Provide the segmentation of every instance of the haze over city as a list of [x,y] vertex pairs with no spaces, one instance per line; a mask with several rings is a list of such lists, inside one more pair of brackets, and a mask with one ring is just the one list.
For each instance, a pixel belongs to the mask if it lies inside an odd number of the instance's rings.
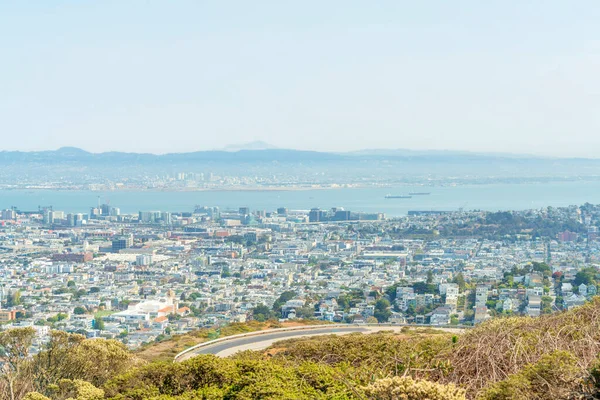
[[326,1],[70,0],[0,1],[0,400],[277,400],[281,399],[348,400],[555,400],[600,399],[600,8],[597,0]]
[[30,1],[0,3],[0,130],[3,138],[26,138],[26,141],[4,140],[2,150],[46,150],[73,145],[92,152],[117,151],[164,153],[216,149],[235,144],[260,140],[281,148],[339,151],[379,148],[439,149],[569,156],[596,157],[600,150],[598,106],[599,99],[600,35],[597,25],[600,11],[595,1],[577,1],[566,7],[564,1],[498,2],[463,1],[432,5],[421,2],[382,1],[367,8],[359,1],[307,2],[292,4],[272,1],[229,4],[188,1],[166,2],[156,1],[106,2]]

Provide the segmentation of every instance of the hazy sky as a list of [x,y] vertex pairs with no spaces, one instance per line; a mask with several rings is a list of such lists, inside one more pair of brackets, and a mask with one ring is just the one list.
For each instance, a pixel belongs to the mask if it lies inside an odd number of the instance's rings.
[[40,150],[74,145],[94,152],[112,150],[153,152],[194,151],[259,140],[281,147],[320,150],[352,150],[366,148],[452,149],[600,157],[600,4],[598,0],[372,1],[240,1],[117,1],[6,0],[0,4],[0,150]]

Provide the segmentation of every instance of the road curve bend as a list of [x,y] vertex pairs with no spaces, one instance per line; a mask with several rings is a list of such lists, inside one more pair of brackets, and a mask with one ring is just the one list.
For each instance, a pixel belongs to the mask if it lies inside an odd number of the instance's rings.
[[[260,331],[226,337],[207,342],[191,347],[176,355],[174,361],[180,362],[198,355],[207,354],[212,354],[221,357],[226,357],[234,354],[240,351],[251,350],[262,350],[268,348],[276,342],[281,340],[302,338],[321,335],[342,335],[354,333],[372,333],[380,331],[394,331],[399,332],[405,326],[391,325],[338,325],[325,325],[307,326],[291,328],[283,328]],[[427,326],[429,328],[433,328],[452,333],[459,333],[465,328],[457,327],[450,328]],[[413,326],[414,327],[424,327],[422,326]]]

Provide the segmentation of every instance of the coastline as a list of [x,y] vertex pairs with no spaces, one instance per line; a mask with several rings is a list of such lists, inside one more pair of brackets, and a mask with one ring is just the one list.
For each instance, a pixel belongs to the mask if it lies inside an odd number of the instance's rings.
[[219,186],[213,187],[182,187],[178,186],[166,187],[132,186],[112,185],[108,187],[94,184],[90,184],[85,187],[76,185],[54,186],[50,187],[41,185],[35,185],[18,187],[10,186],[0,187],[0,192],[30,192],[34,193],[51,192],[62,192],[123,193],[140,192],[173,193],[246,192],[286,192],[323,191],[353,189],[407,189],[418,191],[439,188],[508,185],[537,185],[585,182],[594,183],[600,182],[600,176],[581,176],[583,177],[567,178],[558,177],[550,178],[489,179],[461,180],[445,180],[441,181],[425,179],[419,182],[357,183],[327,184],[256,185],[252,186],[242,185]]
[[[194,209],[198,205],[218,206],[224,209],[236,209],[241,206],[257,209],[274,210],[278,207],[306,210],[316,207],[326,209],[333,207],[343,207],[348,210],[375,213],[383,212],[388,216],[401,216],[415,210],[443,210],[476,209],[489,211],[535,209],[548,206],[554,207],[597,202],[600,197],[600,182],[578,181],[540,183],[535,185],[498,183],[461,185],[409,185],[378,186],[372,185],[350,186],[294,186],[282,188],[274,186],[258,187],[253,186],[218,188],[132,188],[112,190],[99,190],[64,188],[60,190],[48,188],[10,189],[0,189],[0,209],[16,208],[22,210],[32,210],[51,205],[58,210],[86,213],[100,201],[110,203],[126,214],[136,213],[142,210],[158,210],[176,212]],[[386,194],[402,194],[408,192],[432,192],[427,196],[417,196],[397,201],[385,199]]]
[[94,189],[84,188],[57,188],[53,187],[49,188],[0,188],[0,192],[5,191],[26,191],[36,192],[53,191],[92,192],[102,193],[107,192],[204,192],[278,192],[301,191],[326,190],[353,189],[366,189],[371,188],[375,189],[395,187],[391,185],[349,185],[323,186],[289,186],[259,187],[236,186],[213,188],[179,188],[175,187],[167,188],[149,188],[139,187]]

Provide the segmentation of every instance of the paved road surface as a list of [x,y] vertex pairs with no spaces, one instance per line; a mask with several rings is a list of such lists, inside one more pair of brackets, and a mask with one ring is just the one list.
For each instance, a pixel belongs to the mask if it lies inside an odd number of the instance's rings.
[[[234,354],[240,351],[251,350],[260,350],[268,348],[275,342],[287,339],[296,338],[304,338],[312,336],[336,334],[334,335],[341,335],[353,333],[372,333],[380,331],[400,331],[402,327],[397,327],[383,326],[379,327],[375,326],[350,326],[346,327],[327,328],[327,327],[306,330],[289,331],[281,332],[267,333],[260,335],[239,338],[225,341],[199,348],[184,355],[177,360],[180,361],[202,354],[213,354],[223,358]],[[455,333],[461,332],[461,329],[440,329]]]
[[274,342],[286,339],[318,335],[339,334],[345,334],[357,332],[366,333],[371,331],[366,327],[354,327],[349,327],[314,329],[307,331],[297,331],[279,332],[242,338],[223,342],[201,348],[194,352],[194,355],[203,354],[212,354],[224,357],[236,353],[236,352],[250,349],[255,350],[263,349],[268,347]]

